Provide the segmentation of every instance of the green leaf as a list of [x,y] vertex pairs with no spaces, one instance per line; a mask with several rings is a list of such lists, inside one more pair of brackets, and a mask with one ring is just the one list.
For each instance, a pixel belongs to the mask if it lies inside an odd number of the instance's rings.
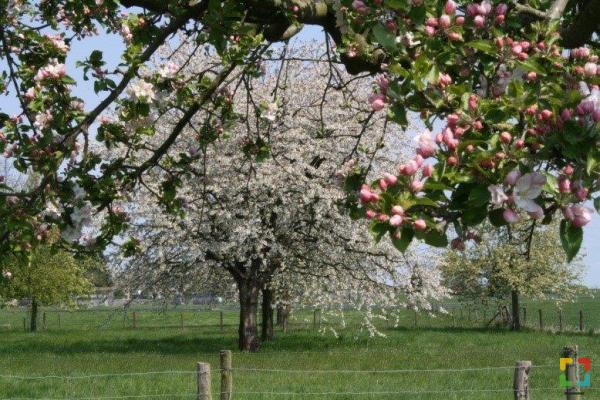
[[496,46],[491,41],[483,40],[478,40],[476,41],[472,41],[465,44],[465,46],[473,48],[481,51],[487,54],[494,56],[496,56],[498,53]]
[[386,223],[384,223],[377,221],[372,221],[369,228],[373,236],[376,243],[379,243],[383,237],[390,229],[390,225]]
[[391,239],[393,244],[400,252],[404,253],[412,241],[414,236],[414,230],[408,226],[404,226],[401,231],[400,238],[396,238],[392,233]]
[[374,27],[372,31],[373,35],[378,43],[388,51],[391,52],[395,52],[397,49],[396,40],[396,36],[382,25],[379,24]]
[[448,245],[448,240],[445,234],[446,233],[441,232],[437,230],[431,230],[426,233],[425,238],[425,243],[432,246],[437,247],[447,247]]
[[591,175],[592,173],[598,165],[600,161],[599,158],[600,158],[596,149],[592,148],[588,151],[587,158],[586,169],[587,175]]
[[599,197],[595,199],[594,200],[594,205],[598,213],[600,213],[600,197]]
[[581,227],[576,227],[567,220],[562,220],[560,226],[560,237],[562,246],[566,253],[568,262],[572,261],[579,251],[582,243],[583,237],[583,231]]
[[504,218],[503,215],[503,209],[496,209],[489,212],[488,217],[489,219],[491,224],[496,227],[499,227],[507,225],[507,223]]
[[540,75],[546,75],[546,70],[536,61],[532,59],[527,59],[529,60],[522,61],[518,61],[518,63],[526,69],[530,71],[533,71]]
[[467,207],[479,207],[487,205],[490,200],[491,196],[490,192],[486,187],[482,186],[476,186],[470,191],[469,196],[467,202]]
[[488,214],[487,211],[487,206],[476,208],[468,208],[465,212],[462,219],[465,226],[474,226],[478,225],[485,220]]

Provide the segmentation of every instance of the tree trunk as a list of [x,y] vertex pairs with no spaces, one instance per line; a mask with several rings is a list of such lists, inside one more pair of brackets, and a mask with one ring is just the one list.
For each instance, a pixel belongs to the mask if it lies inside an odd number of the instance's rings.
[[511,329],[515,331],[520,331],[521,329],[520,314],[519,293],[517,290],[513,290],[512,292],[511,290],[512,310],[512,322]]
[[242,351],[256,352],[259,347],[259,342],[257,324],[257,315],[259,286],[256,282],[249,280],[238,282],[239,297],[240,305],[239,338],[239,349]]
[[32,297],[31,306],[31,310],[30,331],[32,332],[36,332],[37,330],[37,324],[38,308],[38,304],[36,299]]
[[277,307],[277,325],[281,327],[283,327],[289,316],[290,312],[290,307],[289,305],[285,305],[279,304]]
[[262,290],[263,299],[262,297],[262,315],[261,338],[262,341],[269,341],[273,340],[273,310],[272,306],[273,298],[273,293],[271,289],[266,288]]

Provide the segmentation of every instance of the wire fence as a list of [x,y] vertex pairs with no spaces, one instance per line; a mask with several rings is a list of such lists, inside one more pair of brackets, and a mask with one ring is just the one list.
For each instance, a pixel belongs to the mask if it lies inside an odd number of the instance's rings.
[[[138,308],[109,308],[73,310],[44,309],[38,313],[38,329],[47,330],[107,330],[130,329],[202,329],[225,332],[233,332],[238,328],[239,312],[235,307],[224,307],[217,309],[209,309],[205,307],[164,308],[147,306]],[[510,317],[507,310],[486,306],[466,306],[460,303],[436,303],[431,311],[416,311],[403,308],[388,310],[371,321],[378,330],[398,328],[446,328],[451,329],[472,328],[490,328],[507,325]],[[560,308],[553,304],[527,304],[521,308],[519,315],[523,328],[554,332],[569,332],[600,333],[600,305],[597,301],[583,304],[565,304]],[[286,324],[286,328],[291,331],[332,329],[339,330],[351,330],[361,326],[364,320],[360,313],[350,311],[344,314],[344,319],[315,310],[303,308],[293,310]],[[26,308],[0,310],[0,331],[29,331],[31,316]]]
[[[473,398],[480,398],[485,394],[502,394],[502,398],[507,398],[506,395],[522,389],[520,384],[525,383],[527,396],[519,399],[529,399],[529,392],[552,392],[558,396],[562,396],[565,389],[559,386],[529,385],[530,378],[517,382],[519,374],[515,373],[513,386],[495,387],[466,387],[453,386],[429,388],[395,389],[384,390],[379,388],[371,390],[360,389],[354,390],[311,390],[310,380],[317,374],[337,375],[356,374],[388,375],[393,374],[397,376],[434,373],[458,375],[465,373],[479,372],[484,377],[498,373],[510,379],[512,371],[525,370],[525,375],[529,374],[530,369],[539,370],[555,370],[555,377],[558,384],[558,365],[524,365],[520,363],[510,366],[485,366],[466,368],[417,368],[395,369],[327,369],[261,368],[250,366],[231,367],[231,352],[225,351],[230,359],[229,364],[221,359],[221,367],[202,372],[208,375],[208,381],[211,382],[211,371],[214,378],[221,378],[220,386],[216,380],[212,387],[219,387],[219,391],[210,390],[210,384],[207,392],[202,390],[205,381],[200,378],[200,367],[196,370],[175,370],[131,372],[104,374],[74,375],[40,375],[36,376],[18,375],[0,375],[0,388],[7,381],[16,381],[93,380],[113,378],[126,379],[133,379],[144,376],[158,376],[167,375],[188,377],[190,382],[196,380],[198,387],[196,391],[159,393],[85,396],[78,395],[61,397],[0,397],[0,400],[91,400],[141,398],[187,398],[199,400],[212,400],[212,398],[242,399],[257,398],[325,398],[354,397],[377,398],[409,395],[419,397],[439,398],[440,394],[463,396],[479,396]],[[275,388],[271,390],[233,390],[232,377],[236,377],[240,374],[258,374],[303,374],[307,382],[302,385],[303,390],[283,390]],[[597,388],[587,388],[586,391],[593,391]],[[487,379],[477,380],[486,383]],[[230,397],[222,397],[223,393]]]

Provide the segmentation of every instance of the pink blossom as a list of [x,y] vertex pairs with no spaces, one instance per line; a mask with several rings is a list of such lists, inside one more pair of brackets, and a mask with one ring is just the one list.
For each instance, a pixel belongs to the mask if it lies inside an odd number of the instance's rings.
[[383,94],[385,94],[387,91],[389,87],[389,80],[386,76],[382,75],[381,75],[376,82],[379,86],[382,93]]
[[558,181],[558,187],[560,192],[563,193],[570,193],[571,191],[571,182],[568,178],[564,177],[561,177]]
[[568,219],[570,219],[572,223],[575,227],[582,227],[586,225],[592,220],[593,210],[588,207],[578,204],[568,206],[569,210],[568,215],[569,215]]
[[472,3],[467,5],[467,14],[472,17],[477,15],[479,11],[478,5],[474,3]]
[[590,191],[586,188],[582,186],[581,186],[576,190],[575,194],[578,199],[578,200],[583,201],[587,199],[589,192]]
[[418,154],[413,158],[419,169],[423,165],[424,159],[420,154]]
[[514,223],[518,222],[519,218],[518,214],[515,211],[511,209],[505,209],[503,212],[503,217],[506,222],[510,224],[514,224]]
[[491,185],[487,188],[491,195],[491,202],[494,206],[498,206],[496,207],[502,206],[503,203],[508,200],[508,197],[505,193],[502,187],[498,185]]
[[476,15],[474,19],[474,23],[476,27],[481,28],[485,25],[485,19],[483,16],[479,15]]
[[370,210],[370,209],[366,211],[366,218],[369,219],[374,219],[377,215],[377,214],[374,210]]
[[382,110],[385,106],[385,96],[382,94],[373,94],[368,99],[370,104],[373,111],[378,111]]
[[378,183],[379,186],[382,191],[383,191],[387,190],[388,184],[385,180],[386,179],[380,179]]
[[497,5],[495,9],[495,13],[498,15],[505,15],[508,9],[508,7],[505,3],[501,3]]
[[500,141],[506,144],[510,143],[512,140],[512,135],[508,132],[505,131],[500,134]]
[[539,197],[546,182],[545,176],[536,172],[523,175],[517,182],[513,193],[515,204],[520,208],[529,213],[538,213],[541,207],[533,200]]
[[451,20],[449,15],[443,14],[440,18],[439,20],[439,24],[441,28],[445,29],[451,26]]
[[595,63],[589,62],[584,65],[584,72],[586,76],[595,76],[597,72],[597,64]]
[[568,165],[564,167],[562,171],[565,175],[570,176],[574,173],[574,167],[572,165]]

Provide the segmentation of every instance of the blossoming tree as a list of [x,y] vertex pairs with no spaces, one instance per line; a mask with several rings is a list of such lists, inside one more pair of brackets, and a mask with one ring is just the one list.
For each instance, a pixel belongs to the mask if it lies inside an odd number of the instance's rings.
[[[560,217],[562,242],[569,258],[575,257],[582,240],[582,226],[589,222],[592,212],[586,205],[598,192],[598,74],[596,42],[598,1],[526,0],[507,4],[495,1],[472,2],[427,0],[193,0],[161,1],[153,0],[44,0],[2,0],[0,18],[0,92],[13,98],[20,110],[14,115],[0,114],[0,149],[19,171],[43,176],[38,187],[25,191],[0,183],[0,243],[4,252],[25,253],[45,238],[39,227],[58,226],[69,231],[70,240],[92,208],[107,215],[100,234],[84,243],[104,246],[127,226],[126,215],[112,205],[144,180],[153,169],[170,166],[160,191],[161,203],[174,210],[178,177],[190,172],[192,156],[165,157],[200,111],[210,110],[213,120],[203,128],[202,142],[214,140],[233,115],[227,93],[220,90],[238,76],[256,74],[272,43],[291,38],[299,32],[303,23],[321,25],[337,46],[328,61],[343,63],[350,73],[380,73],[380,85],[369,101],[371,109],[405,125],[407,111],[418,112],[434,134],[423,133],[415,159],[386,174],[382,181],[361,188],[355,176],[349,179],[350,199],[359,197],[364,205],[352,207],[353,213],[362,213],[373,220],[371,228],[378,238],[388,235],[401,251],[416,237],[434,245],[445,246],[450,226],[464,242],[470,228],[488,218],[499,225],[527,217],[544,221]],[[72,41],[99,34],[99,30],[120,34],[127,46],[120,66],[109,70],[101,52],[93,49],[78,64],[103,99],[90,110],[70,91],[74,81],[64,67]],[[219,55],[217,63],[194,76],[181,75],[187,61],[170,65],[151,75],[142,74],[144,67],[164,43],[188,43]],[[156,130],[148,118],[151,113],[168,114],[174,122],[169,133],[152,142]],[[123,149],[122,157],[105,160],[89,148],[95,139],[104,147]],[[119,117],[94,131],[95,124],[109,108]],[[155,93],[166,90],[175,95],[165,99]],[[265,141],[252,145],[261,152]]]
[[[353,306],[365,312],[365,325],[373,335],[377,333],[372,319],[381,310],[387,314],[402,304],[428,308],[430,300],[442,298],[446,293],[436,272],[424,265],[415,265],[417,259],[414,254],[409,265],[391,245],[376,247],[360,221],[353,221],[341,211],[347,203],[341,185],[346,177],[363,170],[358,166],[370,164],[372,170],[388,169],[401,156],[399,143],[394,133],[398,128],[382,115],[375,117],[367,104],[372,78],[355,79],[327,63],[327,47],[309,45],[298,48],[285,47],[273,54],[276,61],[266,63],[263,74],[245,81],[252,91],[226,90],[238,120],[224,128],[220,138],[203,149],[201,141],[211,114],[203,109],[182,133],[180,144],[173,146],[165,156],[174,158],[179,152],[195,158],[189,165],[190,173],[178,182],[178,195],[170,202],[182,209],[179,215],[168,214],[156,204],[168,169],[154,171],[143,179],[143,188],[121,205],[130,220],[130,246],[138,250],[116,258],[128,275],[140,277],[139,281],[168,288],[180,288],[200,275],[221,277],[224,282],[235,282],[240,309],[239,345],[242,350],[256,350],[259,345],[257,318],[259,297],[262,292],[263,340],[269,340],[273,333],[273,305],[282,302],[318,306],[330,315],[343,307]],[[156,141],[172,130],[168,120],[163,120],[156,128]],[[205,68],[206,60],[195,60],[187,68],[191,71]],[[391,161],[382,148],[395,153]],[[112,151],[107,157],[120,157]],[[364,137],[367,128],[373,133]],[[363,120],[369,120],[365,130]]]

